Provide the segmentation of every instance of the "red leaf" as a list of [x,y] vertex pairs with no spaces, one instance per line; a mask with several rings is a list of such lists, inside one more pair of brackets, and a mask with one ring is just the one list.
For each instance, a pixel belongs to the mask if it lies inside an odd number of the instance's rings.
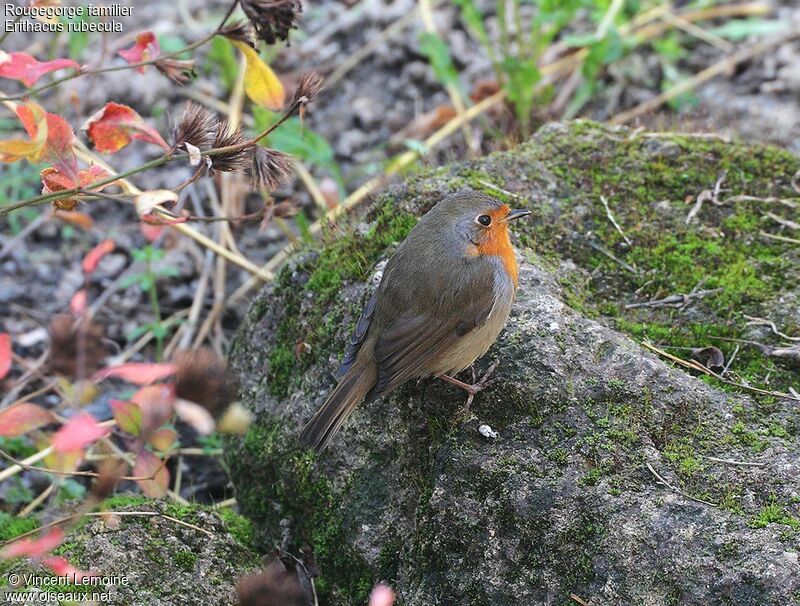
[[158,226],[169,226],[188,222],[188,217],[176,217],[174,218],[166,217],[160,214],[150,213],[152,214],[146,214],[141,216],[141,220],[149,225]]
[[0,77],[19,80],[28,88],[32,87],[44,74],[57,70],[67,68],[79,69],[79,65],[76,61],[69,59],[58,59],[42,62],[25,53],[17,52],[7,53],[0,50]]
[[155,242],[162,234],[165,230],[167,228],[163,226],[152,225],[145,223],[140,223],[139,228],[143,236],[151,243]]
[[109,102],[98,112],[87,121],[83,128],[87,133],[98,151],[105,153],[115,153],[130,143],[131,139],[137,139],[147,142],[156,144],[168,151],[169,147],[157,131],[145,123],[141,116],[128,106],[112,102]]
[[23,402],[11,406],[0,411],[0,436],[11,437],[19,436],[50,423],[54,421],[54,418],[50,412],[37,405]]
[[101,380],[111,377],[116,377],[128,382],[140,385],[147,385],[175,374],[176,368],[175,364],[155,363],[128,363],[122,365],[105,368],[97,372],[94,376],[95,380]]
[[12,364],[12,353],[11,338],[8,333],[0,333],[0,380],[2,380],[10,371]]
[[69,124],[62,117],[44,111],[38,104],[32,102],[16,106],[17,115],[31,140],[16,139],[0,142],[0,162],[15,162],[24,158],[32,163],[47,162],[51,164],[74,181],[78,178],[77,161],[72,147],[74,135]]
[[82,288],[74,294],[70,301],[70,311],[75,316],[82,316],[86,311],[88,306],[87,301],[87,292],[85,288]]
[[58,556],[49,556],[41,559],[42,564],[48,567],[54,572],[56,576],[69,577],[68,581],[73,584],[87,578],[91,578],[96,575],[86,571],[80,570],[68,562],[65,558]]
[[64,537],[64,532],[59,528],[53,528],[52,530],[36,539],[20,539],[6,546],[0,553],[0,558],[7,559],[24,556],[33,557],[41,557],[45,555],[60,544]]
[[[134,64],[154,59],[160,56],[161,52],[159,44],[154,34],[148,30],[137,35],[136,42],[131,48],[118,51],[118,54],[129,64]],[[143,74],[145,70],[145,66],[136,67],[136,71]]]
[[115,242],[111,239],[107,239],[94,247],[84,258],[82,264],[82,268],[85,274],[90,274],[94,272],[101,259],[107,254],[113,251],[115,247]]
[[134,436],[139,436],[141,432],[143,420],[143,413],[141,407],[133,401],[127,401],[111,400],[110,404],[113,414],[118,426],[124,431]]
[[[88,168],[77,171],[77,180],[65,175],[57,167],[47,167],[40,172],[44,186],[41,193],[45,194],[74,189],[78,187],[97,192],[113,184],[113,182],[97,187],[91,187],[93,183],[111,177],[110,173],[102,167],[97,165],[93,165]],[[72,210],[77,204],[77,199],[68,196],[53,201],[57,208],[64,210]]]
[[154,479],[135,480],[146,495],[153,498],[160,498],[166,496],[170,478],[169,472],[163,461],[151,452],[145,449],[139,451],[132,473],[136,477],[151,477]]
[[88,413],[80,412],[68,420],[59,430],[55,435],[53,439],[53,444],[55,451],[62,453],[81,449],[94,442],[108,435],[111,428],[99,424],[93,416]]

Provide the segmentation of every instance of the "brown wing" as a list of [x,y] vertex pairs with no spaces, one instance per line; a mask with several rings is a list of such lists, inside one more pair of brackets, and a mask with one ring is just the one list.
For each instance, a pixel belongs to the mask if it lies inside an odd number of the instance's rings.
[[397,387],[409,379],[430,374],[429,370],[436,361],[468,333],[485,322],[494,304],[494,296],[491,288],[483,288],[471,291],[472,299],[467,306],[451,314],[449,319],[436,318],[424,313],[401,315],[395,318],[382,332],[376,343],[374,353],[379,370],[377,383],[369,397],[376,397]]
[[356,358],[369,328],[378,298],[378,292],[377,288],[368,301],[348,342],[344,357],[336,374],[336,378],[341,379],[351,367]]

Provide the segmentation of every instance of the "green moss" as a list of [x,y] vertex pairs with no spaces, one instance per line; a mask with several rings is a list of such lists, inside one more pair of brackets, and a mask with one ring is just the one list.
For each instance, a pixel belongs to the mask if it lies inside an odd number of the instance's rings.
[[252,547],[253,535],[252,524],[250,520],[228,508],[225,508],[217,510],[218,515],[222,518],[225,523],[228,530],[233,538],[238,541],[241,545],[248,547]]
[[[800,167],[800,160],[785,151],[767,146],[745,146],[678,135],[657,139],[625,138],[597,124],[581,121],[568,125],[569,135],[556,131],[540,136],[539,144],[526,149],[530,161],[540,161],[564,183],[559,214],[554,216],[548,207],[534,209],[535,219],[520,225],[538,247],[554,246],[555,256],[574,259],[580,267],[591,272],[588,281],[582,272],[560,274],[567,303],[585,315],[611,317],[617,328],[667,347],[689,348],[713,345],[728,349],[718,338],[747,338],[743,314],[763,316],[763,307],[776,293],[799,285],[798,255],[789,244],[760,237],[768,204],[753,200],[717,206],[707,201],[690,225],[685,224],[690,202],[724,175],[725,198],[741,195],[756,197],[797,197],[791,186],[791,178]],[[757,348],[742,346],[729,377],[758,386],[769,373],[771,388],[785,391],[795,378],[788,362],[768,360]],[[628,308],[625,304],[690,293],[693,289],[718,291],[692,303],[691,315],[673,307]],[[632,246],[628,246],[607,216],[600,198],[604,196]],[[632,272],[609,258],[607,252],[636,270]],[[711,379],[719,388],[736,390]],[[607,135],[613,143],[602,141]]]
[[5,512],[0,512],[0,542],[4,542],[15,538],[20,535],[35,529],[39,527],[39,523],[36,519],[30,518],[22,518],[11,515]]
[[[266,551],[281,543],[282,519],[292,520],[294,546],[301,548],[310,546],[323,574],[317,581],[317,590],[325,600],[334,592],[347,596],[342,603],[366,603],[369,591],[375,581],[365,561],[347,543],[345,536],[346,522],[340,510],[342,504],[334,497],[334,493],[325,476],[317,471],[314,454],[286,435],[284,423],[278,419],[258,419],[239,444],[229,444],[227,460],[235,477],[250,477],[250,482],[237,484],[237,500],[243,512],[262,531],[253,538],[262,550]],[[239,461],[260,461],[259,469],[238,469]]]
[[688,439],[682,438],[669,443],[664,450],[665,457],[676,466],[676,470],[683,479],[689,479],[704,468],[693,445]]
[[102,501],[98,506],[97,509],[101,511],[111,511],[120,509],[126,507],[138,507],[152,502],[152,499],[141,495],[124,493],[111,496]]
[[194,570],[197,559],[197,555],[191,551],[183,550],[174,554],[173,559],[174,563],[180,568],[187,572],[191,572]]
[[800,531],[800,518],[787,513],[784,507],[779,504],[773,496],[768,504],[766,504],[750,522],[749,525],[754,528],[763,528],[773,523],[782,524],[789,526],[795,531]]

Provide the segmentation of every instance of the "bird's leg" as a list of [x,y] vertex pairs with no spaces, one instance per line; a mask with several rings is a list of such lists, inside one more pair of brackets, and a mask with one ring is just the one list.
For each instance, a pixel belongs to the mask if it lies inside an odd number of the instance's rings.
[[466,391],[468,394],[467,400],[463,408],[464,413],[468,412],[475,395],[488,386],[489,382],[489,378],[499,364],[495,361],[477,382],[475,382],[475,370],[472,366],[473,384],[466,383],[448,375],[439,375],[439,378]]

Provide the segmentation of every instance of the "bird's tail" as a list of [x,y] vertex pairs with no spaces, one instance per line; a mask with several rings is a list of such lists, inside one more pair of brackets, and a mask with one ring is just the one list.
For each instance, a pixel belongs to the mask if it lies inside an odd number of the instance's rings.
[[374,362],[357,362],[347,372],[322,406],[305,426],[300,435],[301,442],[319,452],[325,449],[331,440],[354,409],[365,397],[376,383],[377,379],[377,369]]

